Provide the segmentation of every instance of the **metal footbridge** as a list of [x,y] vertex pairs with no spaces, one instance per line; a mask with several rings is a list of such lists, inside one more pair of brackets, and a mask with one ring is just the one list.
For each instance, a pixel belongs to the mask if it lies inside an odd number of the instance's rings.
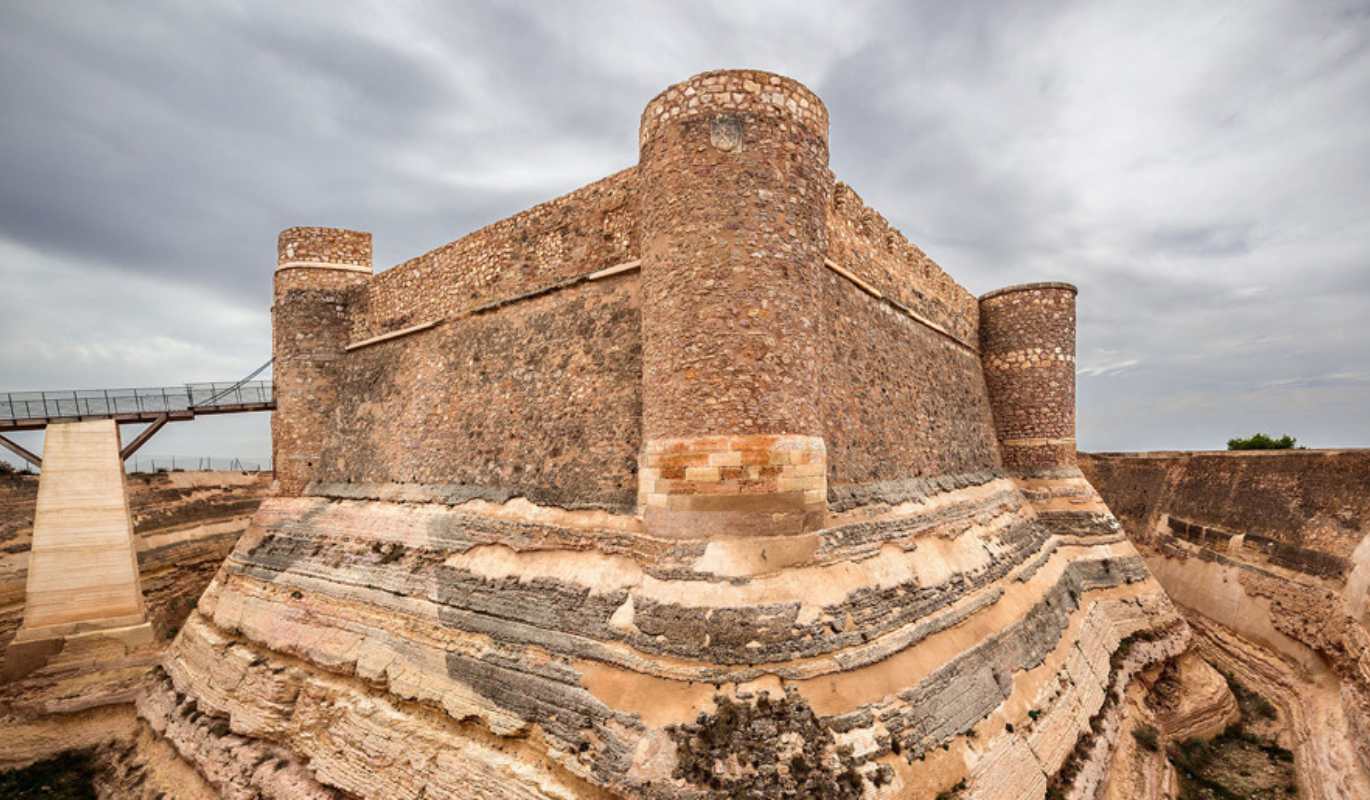
[[149,423],[148,427],[120,451],[125,460],[169,422],[190,420],[202,415],[273,411],[276,406],[272,380],[253,380],[272,364],[269,360],[244,378],[233,382],[190,383],[165,387],[25,392],[0,392],[0,445],[40,467],[42,459],[6,437],[6,433],[44,429],[50,424],[112,418],[118,424]]

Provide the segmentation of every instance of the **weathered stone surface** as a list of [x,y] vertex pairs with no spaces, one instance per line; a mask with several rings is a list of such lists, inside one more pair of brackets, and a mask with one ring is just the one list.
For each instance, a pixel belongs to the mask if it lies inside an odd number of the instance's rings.
[[[282,498],[267,501],[164,662],[172,685],[249,741],[287,748],[320,786],[376,797],[457,791],[447,778],[426,770],[389,778],[372,768],[360,773],[344,754],[380,745],[334,715],[368,697],[438,752],[463,752],[492,771],[504,760],[486,747],[512,748],[536,785],[559,786],[568,795],[683,796],[760,786],[774,776],[796,796],[879,796],[944,789],[941,773],[921,769],[934,753],[958,752],[974,763],[988,727],[1000,730],[993,753],[1026,745],[1037,776],[1054,774],[1104,702],[1112,655],[1129,636],[1184,629],[1128,545],[1120,541],[1046,534],[1013,482],[1001,480],[937,493],[912,506],[838,524],[792,562],[772,565],[746,556],[788,538],[734,541],[728,554],[708,555],[717,542],[658,540],[636,533],[523,523],[523,537],[507,535],[510,522],[449,505]],[[310,732],[324,695],[335,750],[320,750]],[[737,748],[742,762],[706,758],[688,744],[703,735],[717,747]],[[808,732],[809,750],[787,750],[775,714]],[[268,796],[282,796],[236,772],[219,780]],[[222,759],[211,746],[186,748],[192,763]],[[172,714],[163,707],[145,706],[145,715]]]

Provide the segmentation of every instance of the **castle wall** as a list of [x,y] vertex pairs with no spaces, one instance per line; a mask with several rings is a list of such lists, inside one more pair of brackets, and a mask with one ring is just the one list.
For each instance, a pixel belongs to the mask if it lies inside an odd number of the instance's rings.
[[[291,229],[282,236],[280,263],[337,263],[357,271],[283,270],[278,276],[278,335],[281,411],[275,416],[277,460],[285,489],[374,497],[385,483],[444,498],[525,496],[560,506],[640,509],[654,530],[667,531],[675,518],[698,534],[702,518],[758,532],[814,529],[830,499],[840,507],[901,496],[917,478],[994,470],[1000,465],[978,349],[979,304],[827,169],[827,110],[800,84],[763,73],[707,73],[663,92],[643,112],[641,163],[372,276],[368,235],[322,229]],[[586,278],[618,267],[625,273],[597,282]],[[636,499],[624,491],[636,479]]]
[[506,299],[554,286],[566,280],[637,259],[635,196],[637,170],[634,166],[491,225],[409,260],[376,276],[368,285],[354,318],[353,341],[452,316],[490,302]]
[[870,295],[839,274],[830,271],[823,277],[824,363],[821,403],[828,457],[830,497],[838,507],[876,500],[897,501],[907,496],[909,479],[992,470],[999,466],[993,421],[977,353],[939,334]]
[[979,309],[975,297],[951,278],[919,248],[911,243],[878,212],[868,207],[849,185],[837,183],[827,213],[828,258],[839,267],[851,273],[889,299],[972,347],[976,345]]
[[636,496],[636,464],[640,442],[641,349],[638,275],[630,271],[449,321],[435,328],[349,352],[338,367],[338,409],[324,437],[322,455],[314,480],[332,485],[314,488],[334,494],[368,495],[381,483],[413,484],[412,489],[454,501],[478,497],[499,501],[518,494],[542,504],[575,507],[595,506],[631,512]]

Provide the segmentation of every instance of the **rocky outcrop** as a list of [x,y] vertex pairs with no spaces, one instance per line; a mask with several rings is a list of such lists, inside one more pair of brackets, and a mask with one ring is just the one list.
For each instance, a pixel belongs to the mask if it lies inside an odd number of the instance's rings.
[[1293,751],[1301,797],[1352,798],[1370,796],[1370,646],[1370,618],[1365,609],[1370,573],[1370,451],[1289,451],[1268,453],[1106,454],[1081,458],[1082,468],[1117,512],[1154,575],[1199,633],[1195,647],[1209,661],[1279,707],[1285,745]]
[[1087,797],[1103,779],[1117,735],[1120,699],[1132,676],[1185,650],[1188,631],[1078,470],[1027,479],[984,476],[908,503],[854,508],[814,535],[701,540],[652,538],[634,517],[478,501],[457,505],[344,500],[321,496],[268,499],[184,627],[139,706],[140,716],[224,797],[489,797],[716,796],[876,797],[929,796],[959,785],[965,797],[1038,797],[1068,768],[1074,796]]
[[[43,654],[43,662],[0,688],[0,714],[7,729],[17,734],[0,740],[0,768],[19,766],[69,750],[89,749],[116,738],[128,739],[137,728],[132,704],[145,678],[236,541],[269,488],[269,476],[216,472],[128,476],[127,487],[138,548],[138,562],[151,629],[124,636],[118,631],[72,636],[56,652]],[[8,476],[0,486],[4,548],[0,555],[0,649],[10,641],[22,620],[27,566],[37,481],[35,476]]]
[[1241,712],[1225,678],[1196,651],[1191,650],[1169,662],[1142,682],[1148,690],[1147,702],[1157,725],[1169,740],[1211,739],[1241,719]]

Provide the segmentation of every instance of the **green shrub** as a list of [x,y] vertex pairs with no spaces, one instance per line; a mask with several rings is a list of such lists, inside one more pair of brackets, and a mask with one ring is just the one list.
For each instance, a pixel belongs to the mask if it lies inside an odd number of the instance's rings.
[[1133,729],[1132,734],[1134,738],[1140,746],[1147,750],[1154,752],[1159,751],[1159,735],[1157,729],[1150,725],[1144,725]]
[[1291,449],[1296,446],[1296,439],[1286,434],[1278,438],[1274,438],[1264,433],[1258,433],[1246,438],[1237,438],[1229,439],[1227,444],[1228,450],[1266,450]]

